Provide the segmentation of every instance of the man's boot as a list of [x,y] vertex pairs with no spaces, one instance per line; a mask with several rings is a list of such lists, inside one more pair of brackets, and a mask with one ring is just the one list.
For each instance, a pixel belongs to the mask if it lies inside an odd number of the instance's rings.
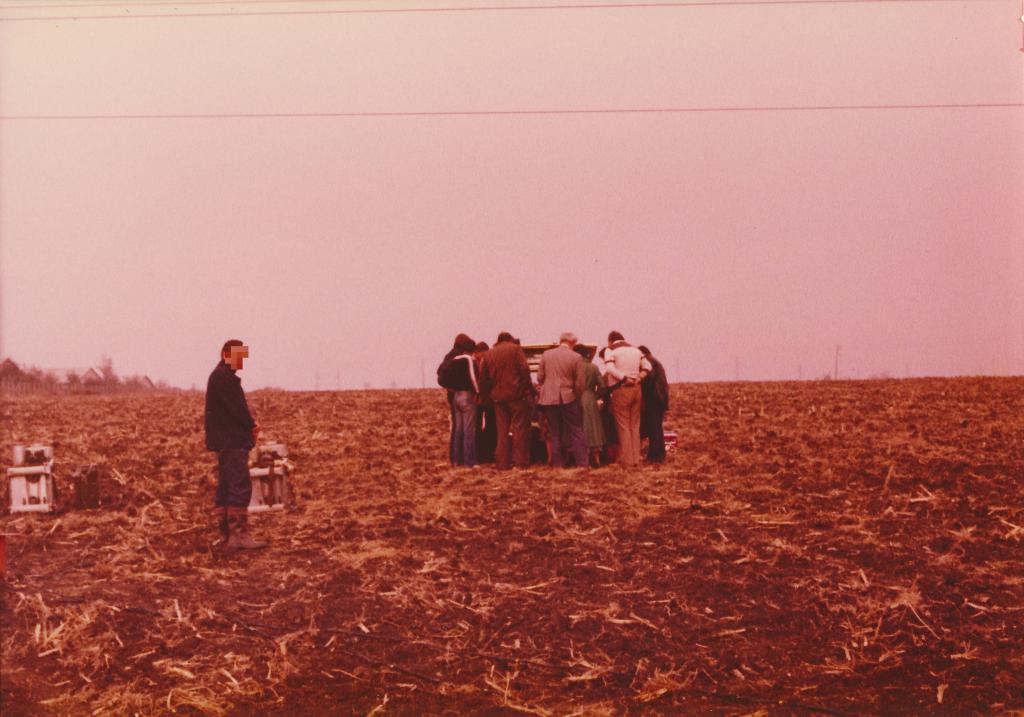
[[263,541],[258,541],[252,538],[248,531],[247,524],[247,515],[243,513],[242,514],[230,515],[228,519],[230,536],[225,546],[230,549],[258,549],[266,547],[267,543]]

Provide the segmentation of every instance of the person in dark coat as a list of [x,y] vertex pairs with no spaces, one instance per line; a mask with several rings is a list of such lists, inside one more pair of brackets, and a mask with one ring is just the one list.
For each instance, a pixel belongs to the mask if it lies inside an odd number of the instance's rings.
[[647,458],[648,463],[662,463],[666,456],[663,421],[669,406],[669,390],[666,371],[661,363],[653,357],[647,346],[639,346],[640,350],[653,368],[641,382],[642,400],[641,419],[642,431],[649,439]]
[[[494,463],[497,439],[496,417],[493,402],[488,394],[483,391],[482,386],[477,398],[478,407],[476,432],[477,440],[477,452],[476,456],[478,464],[489,463]],[[485,341],[481,341],[476,344],[474,355],[476,363],[478,382],[481,374],[483,356],[489,349],[489,345]]]
[[446,389],[447,404],[449,408],[450,422],[449,452],[449,460],[452,465],[455,465],[455,453],[454,449],[455,427],[455,409],[453,403],[453,397],[454,391],[448,388],[445,384],[447,379],[442,377],[442,369],[445,368],[449,361],[461,352],[460,346],[465,347],[466,344],[471,341],[470,337],[464,333],[460,333],[455,337],[452,348],[445,356],[437,370],[437,376],[438,384]]
[[216,453],[218,462],[218,481],[214,503],[226,549],[252,549],[266,547],[266,542],[254,540],[249,533],[247,519],[252,487],[247,457],[261,428],[252,417],[237,372],[243,368],[243,360],[249,356],[248,348],[241,341],[233,339],[226,342],[221,349],[221,360],[209,376],[205,399],[205,447]]
[[476,344],[471,338],[464,334],[459,334],[456,338],[452,349],[447,354],[438,368],[438,383],[447,390],[452,420],[452,431],[449,444],[449,455],[452,465],[476,466],[476,448],[477,396],[479,389],[474,355]]
[[532,404],[531,400],[533,388],[528,365],[524,352],[509,332],[501,332],[494,347],[484,354],[481,371],[482,389],[494,403],[497,433],[496,468],[507,469],[513,463],[518,468],[527,468],[530,461],[530,444]]

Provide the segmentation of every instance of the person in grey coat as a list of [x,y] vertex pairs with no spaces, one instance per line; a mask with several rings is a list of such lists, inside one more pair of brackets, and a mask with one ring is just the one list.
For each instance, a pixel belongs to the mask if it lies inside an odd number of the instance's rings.
[[569,441],[569,447],[576,467],[585,467],[589,464],[583,430],[583,419],[580,398],[584,391],[585,379],[584,367],[579,356],[573,349],[577,342],[575,334],[568,332],[561,334],[558,347],[546,351],[541,355],[537,376],[539,387],[539,405],[546,419],[549,432],[551,465],[559,467],[563,466],[562,451],[563,429]]

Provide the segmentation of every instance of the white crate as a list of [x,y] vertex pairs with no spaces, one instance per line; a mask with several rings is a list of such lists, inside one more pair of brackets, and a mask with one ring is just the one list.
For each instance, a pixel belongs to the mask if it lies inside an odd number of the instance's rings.
[[7,471],[11,512],[53,512],[55,492],[52,460],[43,465],[11,467]]

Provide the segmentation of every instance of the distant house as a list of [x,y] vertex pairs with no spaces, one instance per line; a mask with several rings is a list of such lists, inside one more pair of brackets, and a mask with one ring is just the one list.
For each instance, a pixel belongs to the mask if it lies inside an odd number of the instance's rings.
[[156,386],[152,380],[146,375],[140,377],[140,382],[145,390],[155,390]]
[[93,385],[103,383],[104,380],[102,371],[99,368],[91,367],[79,373],[80,382],[84,385]]
[[77,377],[77,383],[81,385],[94,385],[102,383],[102,375],[97,368],[90,367],[88,368],[52,369],[47,372],[56,376],[60,384],[69,385],[72,381],[72,377]]

